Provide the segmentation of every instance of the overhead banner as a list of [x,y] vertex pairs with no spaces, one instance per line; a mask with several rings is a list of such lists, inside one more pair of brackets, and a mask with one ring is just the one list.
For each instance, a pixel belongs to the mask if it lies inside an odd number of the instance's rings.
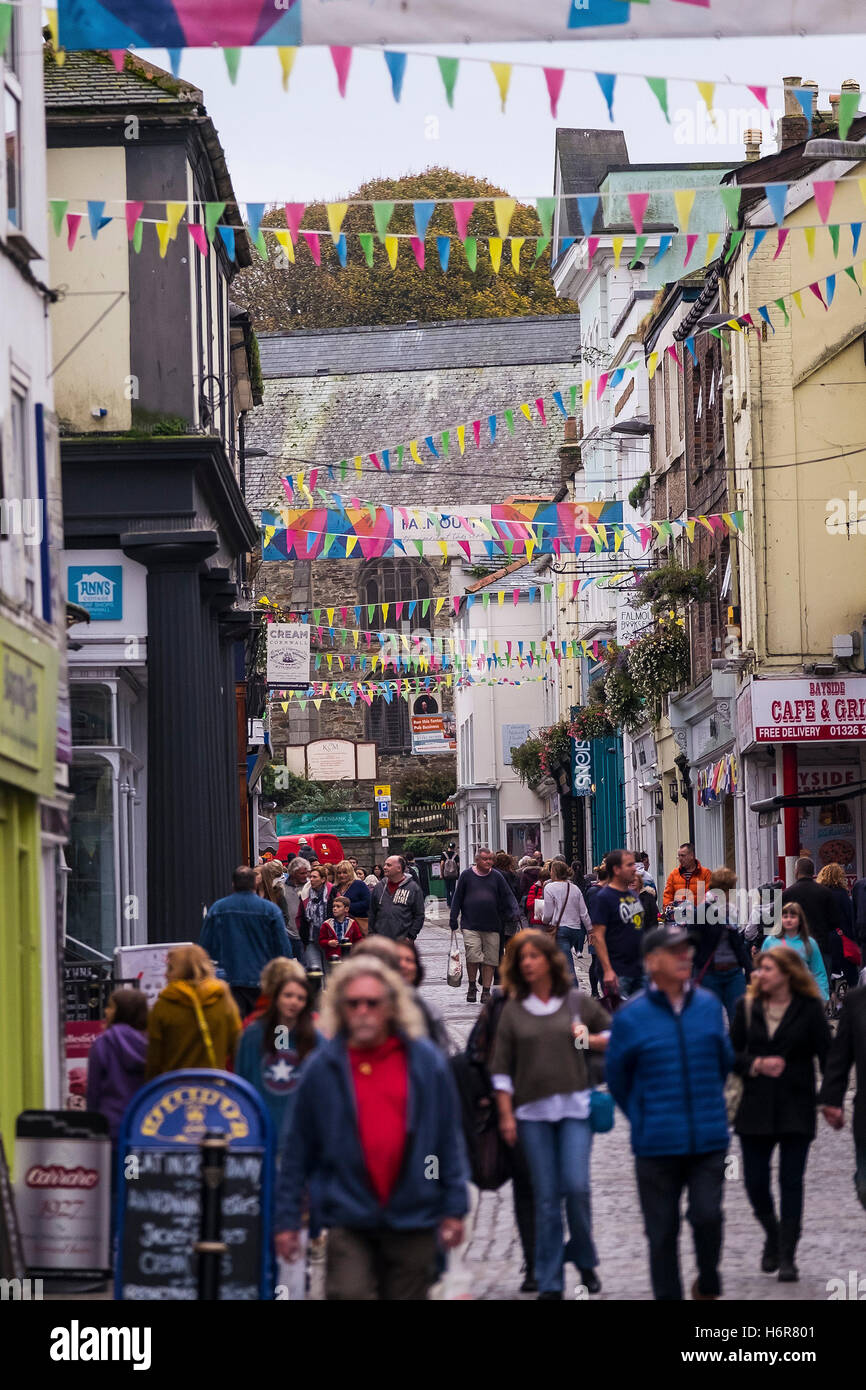
[[843,0],[769,0],[667,0],[537,0],[530,6],[523,0],[382,0],[362,4],[355,0],[178,0],[104,0],[58,0],[60,44],[69,49],[149,47],[171,48],[323,45],[461,43],[470,41],[661,38],[852,33],[863,27],[859,6]]
[[281,624],[272,623],[267,626],[267,683],[285,688],[306,688],[310,678],[310,628],[308,624],[298,623]]

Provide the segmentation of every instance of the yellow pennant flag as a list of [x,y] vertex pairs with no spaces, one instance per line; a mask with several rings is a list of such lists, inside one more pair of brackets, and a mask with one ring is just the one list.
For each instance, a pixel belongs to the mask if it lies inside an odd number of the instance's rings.
[[612,244],[614,255],[614,262],[615,268],[619,269],[621,255],[624,245],[625,238],[621,235],[612,237]]
[[512,267],[516,274],[520,272],[520,253],[523,245],[526,239],[525,237],[511,237],[511,261]]
[[335,611],[333,607],[331,607],[326,609],[327,620],[328,622],[328,627],[333,626],[334,622],[334,613]]
[[440,548],[443,558],[443,559],[447,558],[447,542],[443,539],[439,538],[437,542]]
[[583,381],[582,392],[582,404],[584,409],[586,409],[590,395],[592,383],[590,379],[588,379]]
[[714,101],[715,83],[707,81],[698,80],[696,83],[699,93],[705,104],[711,121],[715,124],[715,120],[713,108]]
[[498,274],[500,269],[503,246],[503,240],[499,237],[490,237],[488,240],[488,246],[490,258],[494,273]]
[[728,320],[727,326],[736,331],[742,332],[744,331],[741,324],[735,319]]
[[58,67],[62,67],[65,63],[67,55],[65,51],[59,47],[58,12],[56,8],[46,10],[46,16],[50,31],[55,61]]
[[277,47],[277,52],[282,72],[282,86],[284,91],[288,90],[289,79],[292,71],[297,53],[297,48],[284,46]]
[[382,605],[383,618],[383,622],[387,622],[388,614],[390,606],[390,602],[383,602]]
[[282,230],[274,229],[274,235],[278,243],[285,253],[288,261],[291,263],[295,263],[295,256],[294,245],[288,230]]
[[522,403],[520,407],[521,411],[525,416],[530,423],[532,418],[530,405],[526,403]]
[[500,590],[497,594],[498,605],[501,606],[504,604],[505,592]]
[[421,464],[422,462],[418,452],[417,440],[412,440],[410,443],[410,452],[411,456],[416,463]]
[[322,701],[321,698],[313,699],[314,706],[318,712],[320,710]]
[[688,234],[689,222],[697,191],[693,189],[680,189],[675,191],[673,195],[679,229],[684,234]]
[[326,656],[327,663],[329,670],[332,668],[333,656],[331,653],[327,653]]
[[353,630],[353,644],[356,650],[357,648],[360,634],[358,630]]
[[708,266],[714,258],[716,248],[720,239],[720,233],[708,233],[707,240],[707,250],[704,264]]
[[502,112],[505,112],[512,71],[512,64],[501,62],[491,62],[490,66],[498,86],[500,95]]
[[346,540],[346,553],[347,559],[351,554],[357,542],[357,536],[353,535],[347,535]]
[[[288,712],[289,702],[287,701],[285,702],[281,702],[281,707],[283,712],[286,713]],[[292,698],[294,692],[292,692],[289,698]]]
[[341,231],[343,221],[348,209],[348,205],[345,201],[340,203],[328,203],[326,206],[326,212],[329,228],[334,244],[338,242]]
[[168,222],[157,222],[155,223],[159,244],[159,250],[160,258],[164,258],[166,254],[168,245],[170,238],[170,231]]
[[456,430],[460,455],[462,456],[465,451],[465,426],[461,424],[457,426]]
[[186,202],[167,201],[166,206],[166,219],[169,230],[169,236],[170,240],[176,239],[180,221],[186,209]]
[[858,185],[862,200],[866,205],[866,178],[860,178],[858,181]]
[[559,581],[557,588],[557,596],[561,599],[565,597],[565,581]]
[[615,540],[614,549],[615,553],[619,551],[623,543],[623,532],[619,527],[614,527],[614,536]]
[[651,382],[652,380],[658,365],[659,359],[659,352],[652,352],[647,359],[648,377]]
[[385,237],[385,246],[388,259],[393,270],[396,266],[399,244],[398,236],[389,235]]
[[816,228],[812,227],[804,227],[803,232],[810,260],[814,258],[816,238]]
[[508,235],[511,221],[516,205],[516,200],[512,198],[502,197],[494,199],[494,210],[498,234],[500,238],[505,239]]
[[693,542],[694,540],[695,529],[696,523],[694,519],[686,519],[685,524],[685,528],[689,542]]
[[799,291],[794,291],[791,296],[802,316],[806,317],[802,306],[801,292]]
[[536,544],[534,539],[527,539],[525,543],[526,557],[528,561],[531,560]]
[[443,604],[444,606],[445,598],[443,597],[438,597],[435,602],[435,607],[434,616],[438,616],[441,611]]

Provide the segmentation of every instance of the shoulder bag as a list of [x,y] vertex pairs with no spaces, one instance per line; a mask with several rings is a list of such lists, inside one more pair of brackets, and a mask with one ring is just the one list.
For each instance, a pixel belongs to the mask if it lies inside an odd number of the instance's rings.
[[[554,919],[551,923],[543,923],[543,929],[546,933],[555,937],[558,929],[561,922],[569,899],[571,884],[566,881],[566,892],[559,910]],[[543,892],[541,898],[543,903]]]
[[[587,1051],[587,1072],[590,1085],[590,1128],[593,1133],[606,1133],[613,1129],[615,1121],[615,1104],[612,1096],[604,1084],[605,1072],[603,1055]],[[569,993],[568,1002],[573,1022],[578,1021],[588,1028],[590,1024],[586,1021],[585,996],[573,988]]]

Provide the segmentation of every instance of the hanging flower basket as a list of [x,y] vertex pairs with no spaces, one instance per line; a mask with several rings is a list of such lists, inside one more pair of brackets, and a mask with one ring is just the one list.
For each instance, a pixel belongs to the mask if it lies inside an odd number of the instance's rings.
[[544,775],[544,770],[542,766],[542,743],[540,738],[530,738],[521,745],[511,749],[511,765],[522,783],[532,789],[539,783]]
[[578,708],[573,719],[570,731],[572,737],[579,741],[589,740],[608,736],[613,732],[614,726],[605,707],[600,703],[595,701],[590,704]]
[[638,697],[644,702],[654,722],[658,722],[665,697],[688,682],[690,675],[690,658],[688,637],[683,626],[676,621],[660,625],[631,645],[628,650],[628,672]]

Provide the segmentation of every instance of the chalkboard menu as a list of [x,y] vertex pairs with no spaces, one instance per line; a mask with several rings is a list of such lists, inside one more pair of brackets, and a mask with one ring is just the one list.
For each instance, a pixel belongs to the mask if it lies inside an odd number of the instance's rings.
[[199,1256],[195,1249],[201,1231],[202,1141],[207,1134],[220,1133],[228,1139],[221,1193],[221,1240],[227,1248],[220,1258],[219,1299],[240,1301],[274,1298],[270,1220],[275,1145],[271,1123],[259,1094],[241,1078],[220,1071],[194,1070],[164,1074],[137,1093],[126,1113],[119,1141],[118,1230],[115,1297],[129,1301],[198,1299]]
[[[121,1271],[121,1297],[128,1300],[195,1300],[197,1296],[197,1259],[193,1248],[199,1237],[201,1176],[201,1158],[198,1152],[127,1150],[126,1170],[138,1176],[128,1178]],[[222,1239],[229,1248],[221,1259],[220,1300],[257,1300],[260,1296],[263,1227],[261,1201],[263,1154],[231,1150],[227,1156],[222,1192]]]

